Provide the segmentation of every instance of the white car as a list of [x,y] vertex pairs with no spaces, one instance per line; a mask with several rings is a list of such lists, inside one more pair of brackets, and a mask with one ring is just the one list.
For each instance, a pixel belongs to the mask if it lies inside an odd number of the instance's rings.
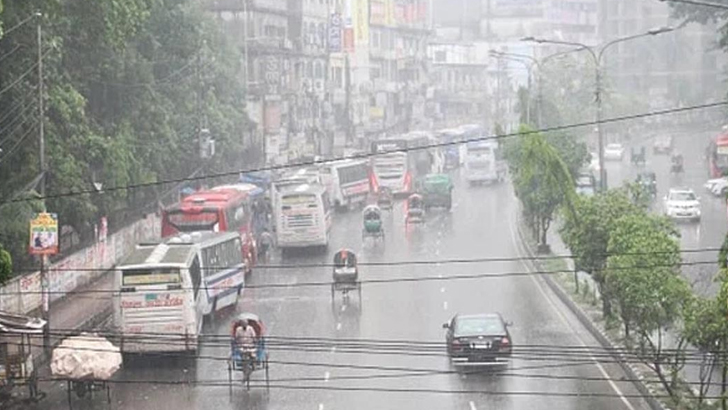
[[724,177],[718,178],[708,180],[703,186],[709,191],[715,196],[725,196],[728,192],[728,178]]
[[681,189],[671,188],[665,199],[665,214],[669,217],[675,219],[682,219],[699,220],[701,216],[700,204],[700,200],[691,189]]
[[616,143],[611,143],[606,146],[604,150],[604,156],[605,160],[611,160],[622,161],[624,154],[624,148],[622,144]]

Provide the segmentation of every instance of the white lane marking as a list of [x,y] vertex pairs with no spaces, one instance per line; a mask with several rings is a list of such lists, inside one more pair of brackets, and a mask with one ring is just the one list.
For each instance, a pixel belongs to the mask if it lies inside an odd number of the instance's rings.
[[331,351],[331,353],[335,353],[336,351],[336,346],[332,346]]
[[470,410],[477,410],[477,407],[476,407],[474,402],[472,401],[470,401],[469,404]]
[[439,249],[436,249],[435,251],[435,255],[438,256],[440,255],[440,253]]
[[320,410],[324,410],[324,404],[322,403],[320,403],[318,409]]
[[342,326],[343,325],[339,322],[338,324],[337,322],[336,329],[337,331],[341,330]]
[[444,310],[448,310],[448,303],[449,302],[445,301],[443,303],[443,308]]
[[344,303],[341,307],[341,311],[343,312],[346,311],[347,307],[346,303],[345,305]]
[[324,377],[324,381],[327,382],[328,382],[328,381],[330,377],[330,372],[326,371],[328,372],[325,372]]
[[445,293],[445,287],[441,287],[440,291],[441,293]]
[[438,278],[443,278],[443,275],[442,274],[438,274]]
[[[571,331],[574,336],[583,347],[588,347],[567,319],[563,313],[556,305],[543,288],[540,282],[533,275],[529,275],[536,287],[565,326]],[[601,364],[590,353],[589,357],[607,381],[610,386],[619,397],[627,409],[631,410],[635,410],[631,403],[627,399],[624,394],[612,379],[612,378]],[[513,227],[513,219],[509,217],[510,221],[509,225],[513,242],[518,247],[519,242],[517,240]]]

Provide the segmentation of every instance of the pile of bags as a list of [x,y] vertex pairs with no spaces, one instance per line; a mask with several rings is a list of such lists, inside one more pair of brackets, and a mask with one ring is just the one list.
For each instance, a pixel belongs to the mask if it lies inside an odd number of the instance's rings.
[[119,348],[115,346],[106,339],[95,334],[84,334],[67,338],[53,351],[51,365],[52,375],[60,377],[74,379],[84,379],[107,380],[122,366],[122,356]]

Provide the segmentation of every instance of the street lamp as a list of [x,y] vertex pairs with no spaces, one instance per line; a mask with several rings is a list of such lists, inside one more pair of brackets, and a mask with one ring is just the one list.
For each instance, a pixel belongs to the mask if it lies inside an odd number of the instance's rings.
[[578,47],[577,51],[586,50],[592,58],[595,66],[596,89],[595,92],[597,107],[596,119],[598,135],[598,149],[600,172],[600,188],[602,192],[606,191],[606,170],[604,164],[604,142],[602,124],[602,89],[601,85],[602,79],[602,70],[601,65],[603,57],[607,49],[616,44],[644,37],[653,36],[674,31],[674,27],[660,27],[648,31],[644,33],[623,37],[610,41],[598,48],[592,47],[582,43],[531,37],[525,37],[520,41],[529,42],[534,42],[540,44],[550,44],[571,46]]
[[[494,58],[499,59],[505,59],[511,61],[517,62],[523,64],[527,71],[528,77],[528,90],[529,96],[526,102],[526,123],[530,123],[531,116],[530,103],[530,97],[532,82],[532,69],[534,64],[529,64],[522,60],[517,58],[510,54],[501,52],[494,50],[489,50],[489,55]],[[539,120],[539,128],[540,126],[540,118]],[[540,115],[540,108],[539,110],[539,117]]]

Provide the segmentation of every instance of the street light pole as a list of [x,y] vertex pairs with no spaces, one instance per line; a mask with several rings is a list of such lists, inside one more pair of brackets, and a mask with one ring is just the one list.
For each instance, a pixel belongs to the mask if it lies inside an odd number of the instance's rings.
[[588,51],[593,60],[595,67],[595,98],[597,107],[596,112],[596,119],[598,135],[598,149],[600,173],[600,188],[601,192],[607,191],[606,177],[606,173],[604,157],[604,139],[602,125],[602,77],[603,75],[601,66],[603,57],[608,48],[616,44],[644,37],[657,35],[673,31],[676,29],[669,26],[650,30],[645,33],[619,38],[611,41],[600,47],[597,52],[595,48],[582,43],[545,39],[530,37],[523,38],[522,41],[533,42],[540,44],[550,44],[571,46],[578,47],[577,51],[583,50]]

